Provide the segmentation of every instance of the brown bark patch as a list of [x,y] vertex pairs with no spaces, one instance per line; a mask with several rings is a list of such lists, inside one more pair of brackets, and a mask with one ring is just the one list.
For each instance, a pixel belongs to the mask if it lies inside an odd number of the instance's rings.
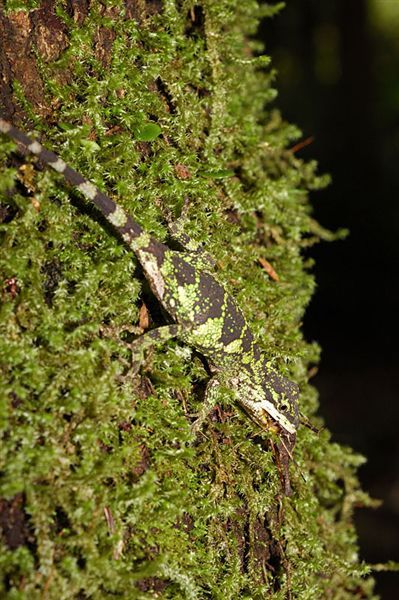
[[81,24],[83,23],[89,12],[89,0],[67,0],[66,8],[67,12],[73,19],[76,23]]
[[31,103],[37,107],[39,113],[43,115],[49,110],[45,108],[43,100],[44,92],[42,82],[36,66],[36,62],[32,49],[32,27],[30,14],[23,11],[12,12],[6,17],[1,14],[0,23],[0,36],[2,51],[2,58],[0,79],[3,83],[3,103],[7,106],[12,104],[12,84],[13,80],[17,80],[22,86],[25,96]]
[[254,568],[254,572],[258,574],[258,583],[261,584],[265,582],[265,578],[264,574],[265,570],[269,566],[268,564],[271,556],[270,547],[271,541],[269,532],[260,519],[257,519],[253,526],[253,538],[251,546],[251,556]]
[[0,528],[5,544],[11,551],[23,545],[33,545],[34,539],[28,517],[24,510],[25,500],[23,493],[19,493],[9,500],[4,499],[0,499]]
[[96,56],[105,68],[111,63],[112,57],[112,46],[115,39],[116,35],[114,31],[110,29],[105,27],[101,27],[98,31],[96,37],[96,41],[95,48]]
[[68,41],[66,33],[66,29],[63,23],[54,13],[54,2],[47,0],[42,3],[42,7],[38,10],[33,12],[31,16],[31,21],[33,28],[33,34],[32,38],[39,53],[45,62],[55,61],[68,46]]
[[149,577],[139,581],[136,585],[139,590],[143,592],[163,592],[169,584],[168,582],[162,579],[155,577]]
[[146,17],[161,13],[163,11],[163,7],[162,0],[126,0],[126,12],[127,18],[136,20],[140,24]]

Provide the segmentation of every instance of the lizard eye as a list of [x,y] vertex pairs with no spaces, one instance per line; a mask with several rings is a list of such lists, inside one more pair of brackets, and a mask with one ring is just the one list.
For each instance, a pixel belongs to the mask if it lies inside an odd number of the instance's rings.
[[286,402],[282,402],[279,407],[282,412],[284,412],[288,411],[289,407],[288,403]]

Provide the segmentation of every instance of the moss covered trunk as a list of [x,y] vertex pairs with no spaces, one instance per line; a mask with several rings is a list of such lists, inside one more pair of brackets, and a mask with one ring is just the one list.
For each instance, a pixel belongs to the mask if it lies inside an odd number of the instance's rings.
[[[130,342],[145,330],[166,322],[145,284],[137,261],[92,211],[54,175],[15,152],[15,145],[1,138],[0,155],[3,167],[0,183],[0,280],[2,299],[0,324],[2,471],[0,499],[3,550],[0,557],[3,598],[129,598],[195,599],[372,598],[372,581],[358,559],[352,507],[370,502],[357,486],[356,469],[363,459],[332,442],[326,429],[317,435],[304,426],[300,429],[291,472],[293,496],[284,497],[270,433],[260,431],[228,396],[211,412],[200,434],[194,437],[189,427],[200,407],[209,373],[201,357],[176,340],[148,354],[138,376],[132,370]],[[301,133],[283,121],[271,102],[275,97],[272,74],[257,42],[251,40],[260,19],[273,15],[277,9],[254,1],[225,0],[25,1],[0,2],[0,113],[34,135],[113,196],[144,226],[161,240],[167,239],[164,213],[179,214],[185,203],[188,210],[186,231],[215,256],[217,274],[242,305],[257,338],[278,369],[301,384],[301,411],[319,427],[316,393],[307,382],[318,357],[317,347],[304,341],[299,327],[314,284],[302,251],[324,233],[311,219],[307,191],[324,186],[325,180],[315,175],[315,165],[298,160],[294,145]]]

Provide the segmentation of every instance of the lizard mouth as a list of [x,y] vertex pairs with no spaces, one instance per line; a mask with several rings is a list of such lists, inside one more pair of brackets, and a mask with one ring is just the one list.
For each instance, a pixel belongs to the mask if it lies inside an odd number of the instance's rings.
[[287,435],[294,436],[296,435],[296,426],[288,420],[272,403],[264,399],[259,402],[249,402],[248,404],[253,405],[249,409],[250,415],[264,428],[278,432],[282,432]]

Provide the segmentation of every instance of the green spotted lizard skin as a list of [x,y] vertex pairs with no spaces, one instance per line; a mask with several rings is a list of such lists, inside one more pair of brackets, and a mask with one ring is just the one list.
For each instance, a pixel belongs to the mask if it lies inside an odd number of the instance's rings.
[[158,343],[171,337],[177,337],[196,350],[206,358],[213,376],[208,384],[207,391],[208,399],[214,400],[222,384],[232,390],[236,399],[254,421],[263,428],[273,429],[279,433],[280,444],[279,450],[289,457],[294,446],[299,422],[298,401],[299,394],[297,385],[277,372],[258,346],[239,306],[195,252],[184,252],[173,250],[147,233],[116,203],[56,155],[26,135],[7,121],[0,118],[0,131],[18,143],[44,163],[62,175],[68,183],[78,190],[95,205],[134,253],[141,264],[152,291],[174,323],[151,331],[138,338],[146,344]]

